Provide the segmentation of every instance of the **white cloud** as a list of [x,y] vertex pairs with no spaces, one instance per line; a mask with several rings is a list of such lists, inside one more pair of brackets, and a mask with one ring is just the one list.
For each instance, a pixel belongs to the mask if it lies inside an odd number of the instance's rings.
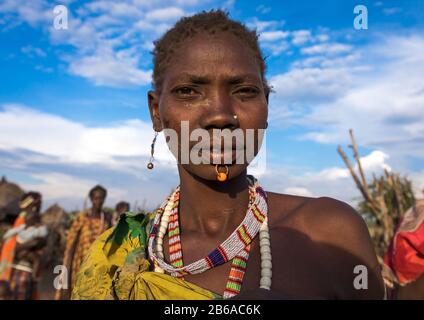
[[[88,179],[83,179],[61,173],[50,173],[48,174],[44,173],[42,174],[33,174],[32,177],[40,181],[40,183],[27,183],[23,184],[24,189],[29,190],[36,190],[43,194],[43,200],[49,200],[69,198],[77,198],[84,199],[87,195],[87,191],[97,184],[97,181]],[[113,193],[123,194],[123,192],[118,190],[113,190]]]
[[120,17],[124,18],[129,17],[138,17],[142,16],[142,12],[139,7],[131,3],[120,2],[110,1],[94,1],[86,4],[85,8],[89,10],[92,13],[98,13],[102,14],[107,13],[115,17]]
[[91,81],[96,85],[107,85],[117,87],[140,86],[149,84],[151,80],[151,71],[145,71],[138,69],[136,63],[128,59],[122,58],[112,53],[100,53],[99,55],[89,56],[85,56],[80,59],[72,61],[69,66],[69,71],[73,74],[83,77]]
[[[423,88],[422,79],[422,74],[424,70],[424,58],[419,58],[419,52],[424,53],[424,38],[411,38],[408,42],[398,39],[389,39],[385,46],[390,45],[392,52],[388,53],[386,49],[381,50],[386,52],[385,59],[389,59],[384,66],[379,66],[379,70],[373,74],[365,73],[363,77],[357,73],[355,80],[355,85],[338,97],[331,103],[319,105],[306,118],[308,123],[316,125],[325,125],[320,133],[326,135],[329,141],[334,142],[343,141],[347,128],[354,128],[357,136],[362,144],[370,146],[379,146],[389,153],[403,157],[414,156],[424,158],[423,148],[424,124],[424,95],[420,92]],[[410,51],[412,46],[415,51]]]
[[[360,196],[359,192],[357,191],[353,181],[347,176],[331,177],[323,174],[332,170],[328,169],[324,169],[320,171],[309,171],[303,170],[305,173],[298,174],[292,173],[293,169],[280,166],[278,167],[272,167],[268,166],[266,173],[260,180],[266,191],[270,191],[280,193],[287,193],[301,196],[316,197],[329,196],[347,202],[354,205],[356,198]],[[342,168],[338,168],[336,169],[345,170]]]
[[[92,166],[85,166],[83,173],[74,172],[69,174],[47,169],[40,173],[32,173],[29,175],[34,182],[21,182],[17,181],[24,190],[32,190],[40,192],[43,197],[43,207],[44,209],[56,202],[67,210],[80,210],[90,205],[88,197],[89,190],[95,185],[100,184],[106,188],[108,192],[105,205],[113,208],[117,202],[124,200],[129,201],[134,209],[134,204],[138,204],[137,207],[144,207],[151,210],[157,207],[163,200],[176,182],[175,176],[159,167],[159,172],[147,172],[147,168],[143,173],[145,178],[132,177],[132,178],[124,173],[118,173],[108,170],[101,170],[100,172],[105,176],[113,176],[115,180],[107,179],[99,175],[99,169]],[[160,177],[159,184],[151,180],[153,176],[156,178]],[[146,177],[149,182],[149,188],[145,188],[146,182]],[[89,175],[89,177],[85,177],[84,174]]]
[[324,44],[319,44],[308,47],[302,48],[301,51],[304,54],[310,55],[319,54],[326,54],[330,55],[342,53],[351,51],[352,47],[349,45],[337,43],[322,43]]
[[[54,16],[52,4],[47,1],[40,0],[28,1],[12,1],[8,0],[0,4],[0,12],[6,13],[10,15],[7,22],[11,25],[23,23],[27,23],[34,27],[41,27],[50,37],[51,43],[58,47],[59,58],[68,64],[68,71],[72,74],[83,77],[97,85],[115,87],[142,86],[150,83],[150,71],[142,68],[151,60],[149,47],[145,44],[154,41],[179,18],[186,14],[184,6],[190,8],[201,4],[196,0],[162,1],[151,1],[129,0],[125,1],[97,0],[89,2],[75,3],[69,9],[69,30],[55,30],[52,25]],[[40,53],[25,47],[26,53],[34,55]],[[131,54],[124,57],[119,55],[132,50]]]
[[314,197],[313,193],[306,188],[300,187],[289,187],[284,190],[284,193],[300,196],[310,197]]
[[345,168],[333,167],[334,168],[330,168],[324,169],[316,174],[318,176],[328,181],[337,180],[347,178],[349,177],[349,170]]
[[250,28],[255,29],[260,33],[266,30],[275,30],[279,27],[283,26],[286,22],[283,20],[259,20],[259,19],[255,17],[253,18],[248,20],[246,24]]
[[265,42],[261,45],[263,49],[270,51],[273,56],[277,56],[281,54],[283,52],[288,50],[289,48],[289,44],[286,42],[288,41],[282,41],[278,42]]
[[151,124],[135,119],[99,127],[91,127],[54,115],[41,112],[22,106],[9,104],[0,109],[0,171],[17,172],[32,179],[17,181],[26,189],[41,191],[46,202],[45,206],[57,202],[69,210],[80,209],[89,189],[97,183],[104,185],[109,191],[107,203],[112,206],[118,201],[124,199],[140,205],[145,201],[147,207],[151,209],[158,205],[178,181],[175,166],[176,161],[168,148],[162,135],[158,137],[155,147],[155,170],[151,171],[146,168],[150,153],[150,145],[154,135]]
[[316,39],[320,42],[325,42],[329,40],[330,39],[329,35],[325,34],[320,34],[316,36]]
[[278,99],[285,102],[293,102],[300,103],[304,101],[314,101],[337,97],[341,95],[348,90],[348,86],[352,81],[352,76],[350,71],[346,68],[295,68],[285,73],[271,77],[269,81],[275,91],[274,99]]
[[88,195],[89,190],[96,184],[100,184],[108,190],[108,194],[106,199],[105,206],[114,207],[118,201],[127,200],[131,205],[132,210],[135,206],[152,210],[158,207],[169,193],[178,183],[178,177],[175,169],[171,171],[165,168],[158,166],[152,171],[145,168],[140,171],[140,176],[130,175],[124,172],[107,170],[92,166],[83,166],[83,173],[76,171],[69,174],[47,169],[41,173],[31,174],[31,177],[37,179],[37,182],[21,182],[20,185],[26,190],[33,190],[41,192],[43,196],[43,209],[54,203],[58,203],[67,210],[81,210],[84,206],[89,206]]
[[146,16],[148,20],[161,21],[175,20],[179,18],[184,15],[184,11],[180,8],[176,7],[167,7],[169,8],[164,8],[153,10],[149,12],[148,12]]
[[381,171],[381,169],[389,171],[393,170],[391,168],[385,161],[389,159],[389,155],[388,155],[381,151],[377,150],[375,150],[368,155],[364,157],[361,158],[361,164],[364,170],[370,172]]
[[298,30],[292,32],[292,38],[293,36],[292,43],[295,45],[299,46],[304,44],[312,39],[311,32],[310,30]]
[[[302,126],[306,132],[301,134],[303,138],[322,143],[340,144],[349,142],[348,129],[353,128],[358,142],[361,146],[377,149],[391,155],[392,162],[399,166],[408,161],[410,157],[424,158],[424,88],[422,80],[424,69],[424,36],[415,33],[415,35],[395,36],[382,35],[370,45],[361,48],[353,47],[347,53],[340,49],[336,56],[330,57],[321,49],[316,51],[321,53],[293,63],[289,71],[271,78],[270,81],[276,92],[271,99],[271,124],[284,127],[289,123]],[[284,122],[273,121],[278,120],[281,113]]]
[[[378,174],[382,174],[386,170],[391,171],[391,167],[387,163],[389,156],[383,152],[378,150],[374,150],[369,154],[365,156],[360,158],[361,165],[365,175],[370,175],[373,173]],[[321,178],[325,181],[330,181],[348,178],[352,177],[351,176],[349,171],[347,168],[333,167],[331,168],[327,168],[322,170],[317,173],[308,173],[308,175],[316,176]],[[354,171],[358,173],[358,165],[352,160]]]
[[[127,164],[124,157],[148,157],[150,153],[150,142],[153,136],[152,124],[137,120],[129,120],[122,123],[113,124],[108,127],[87,127],[79,123],[54,115],[44,113],[18,105],[5,105],[0,113],[0,150],[27,150],[48,157],[56,162],[71,163],[100,164],[120,168],[125,168]],[[159,139],[154,153],[157,159],[168,163],[174,160],[163,139]],[[46,162],[45,158],[41,158],[42,162]]]
[[18,23],[22,21],[27,23],[32,26],[36,26],[40,23],[46,22],[53,17],[53,8],[49,5],[47,1],[41,0],[26,1],[24,0],[3,0],[0,4],[0,13],[11,14],[15,15],[12,19],[12,23]]
[[233,9],[234,5],[236,1],[237,0],[225,0],[225,1],[221,6],[222,9],[226,10]]
[[34,47],[29,45],[24,47],[23,48],[22,46],[21,51],[29,57],[32,58],[36,56],[39,57],[43,58],[47,56],[46,55],[45,51],[40,48]]
[[[330,167],[315,171],[302,168],[293,168],[281,166],[276,167],[272,166],[268,166],[267,171],[260,179],[267,191],[280,192],[302,196],[313,197],[329,196],[347,202],[355,207],[357,200],[362,198],[360,194],[349,171],[346,167]],[[373,172],[378,176],[384,173],[384,169],[391,169],[387,161],[390,156],[378,150],[375,150],[360,158],[365,175],[369,181],[372,177]],[[419,176],[414,176],[414,185],[418,186],[424,182],[424,179],[419,180]],[[354,170],[358,172],[357,164],[354,164]]]
[[271,7],[266,6],[262,5],[259,5],[256,9],[256,11],[262,13],[260,14],[265,14],[270,12],[271,11]]
[[278,31],[270,31],[264,32],[260,34],[260,40],[263,41],[274,41],[287,38],[287,37],[289,34],[290,33],[286,32],[280,30]]
[[[296,30],[281,29],[285,24],[285,20],[260,20],[256,17],[253,18],[246,21],[249,28],[255,29],[259,34],[259,39],[261,43],[261,47],[266,50],[270,51],[272,55],[278,55],[284,51],[289,55],[293,52],[287,49],[296,49],[306,50],[305,53],[312,54],[318,54],[326,51],[332,54],[336,54],[347,49],[341,44],[330,44],[326,43],[331,37],[327,34],[328,30],[321,28],[316,32],[316,36],[311,30],[302,29]],[[313,44],[316,43],[321,43],[307,48],[301,47],[307,44]]]
[[172,1],[175,3],[182,6],[193,6],[198,5],[203,2],[205,1],[197,0],[175,0],[177,1]]

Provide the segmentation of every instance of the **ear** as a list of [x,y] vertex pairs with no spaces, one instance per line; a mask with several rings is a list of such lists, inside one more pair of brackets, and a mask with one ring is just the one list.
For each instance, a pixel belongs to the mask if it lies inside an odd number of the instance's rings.
[[[265,96],[267,105],[268,108],[269,105],[269,97],[271,89],[268,87],[267,87],[265,92]],[[269,128],[268,127],[268,120],[267,120],[265,124],[265,129]],[[268,115],[267,114],[267,119],[268,119]]]
[[265,94],[266,102],[268,106],[269,104],[269,98],[270,90],[268,89],[266,89]]
[[159,97],[156,92],[150,90],[149,92],[148,90],[148,102],[150,114],[153,125],[154,130],[158,132],[162,131],[164,129],[163,128],[159,113]]

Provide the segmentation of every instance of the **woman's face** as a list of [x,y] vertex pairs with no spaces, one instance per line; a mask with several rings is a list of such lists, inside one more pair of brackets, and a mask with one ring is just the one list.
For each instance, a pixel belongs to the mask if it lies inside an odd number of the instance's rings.
[[[212,133],[213,129],[228,129],[232,132],[242,132],[245,138],[242,152],[251,146],[252,139],[247,141],[246,136],[247,128],[257,138],[258,129],[265,129],[268,111],[267,102],[268,98],[264,87],[260,68],[251,50],[230,33],[219,33],[215,35],[200,34],[187,40],[177,49],[165,71],[160,94],[153,92],[149,92],[149,106],[155,130],[172,129],[177,133],[179,140],[179,148],[178,161],[187,171],[196,176],[209,180],[216,180],[215,163],[224,164],[224,156],[231,161],[225,163],[229,168],[229,180],[243,172],[248,164],[245,157],[240,161],[236,161],[236,148],[240,149],[240,145],[236,145],[234,138],[229,150],[224,151],[223,139],[214,139]],[[209,150],[203,156],[211,160],[209,164],[194,164],[191,157],[189,163],[182,164],[182,158],[187,150],[181,147],[186,142],[189,151],[202,139],[194,141],[185,141],[188,137],[182,134],[182,121],[189,124],[189,132],[199,128],[210,134],[210,147],[219,140],[223,147],[218,152]],[[257,139],[253,139],[254,143],[254,156],[258,151]]]
[[91,199],[92,205],[95,210],[101,210],[103,206],[105,200],[105,196],[104,192],[100,191],[101,190],[97,190],[93,192]]

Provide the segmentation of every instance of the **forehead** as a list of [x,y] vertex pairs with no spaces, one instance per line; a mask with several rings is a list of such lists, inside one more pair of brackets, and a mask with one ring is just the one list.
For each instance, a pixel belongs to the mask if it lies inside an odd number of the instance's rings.
[[99,197],[103,197],[105,195],[104,191],[100,190],[95,190],[94,192],[93,190],[92,197],[97,197],[95,196]]
[[211,79],[222,77],[235,77],[248,75],[259,80],[261,76],[261,71],[257,61],[252,50],[233,35],[229,33],[220,33],[215,35],[199,34],[183,42],[174,53],[165,72],[164,78],[165,82],[176,80],[183,78],[188,74],[194,75]]

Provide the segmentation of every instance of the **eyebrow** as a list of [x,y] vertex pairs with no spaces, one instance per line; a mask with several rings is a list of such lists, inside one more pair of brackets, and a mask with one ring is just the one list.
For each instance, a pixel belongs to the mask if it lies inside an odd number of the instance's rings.
[[[195,84],[209,84],[212,82],[211,78],[213,77],[209,76],[205,76],[193,74],[188,73],[184,72],[172,79],[172,82],[179,81],[188,81]],[[226,82],[233,85],[245,82],[247,80],[260,81],[260,80],[257,75],[251,74],[244,74],[242,75],[236,75],[227,77]]]

